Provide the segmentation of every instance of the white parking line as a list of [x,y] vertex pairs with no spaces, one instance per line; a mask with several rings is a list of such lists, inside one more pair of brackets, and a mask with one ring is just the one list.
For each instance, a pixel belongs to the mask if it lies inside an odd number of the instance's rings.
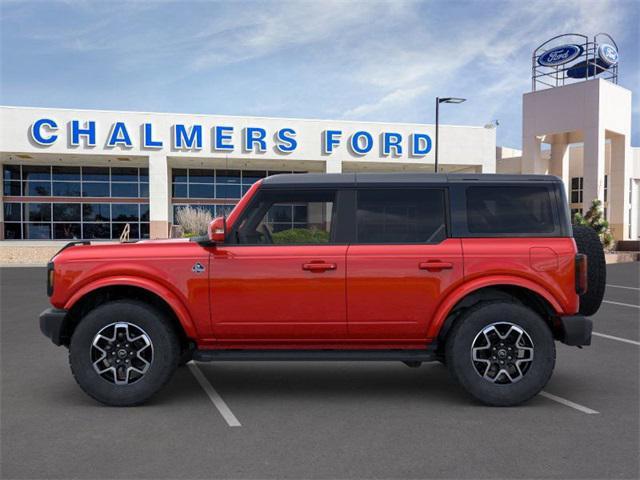
[[194,361],[189,361],[187,364],[190,370],[196,379],[208,396],[221,415],[230,427],[240,427],[241,424],[221,397],[213,387],[195,363]]
[[629,307],[633,308],[640,309],[640,307],[639,305],[629,304],[619,302],[615,302],[611,301],[603,300],[603,303],[611,304],[621,306]]
[[610,287],[624,289],[636,290],[640,290],[640,288],[636,287],[623,286],[619,285],[610,284],[606,284],[607,287]]
[[540,391],[539,395],[564,405],[582,412],[586,414],[599,414],[599,412],[597,411],[576,403],[549,393],[544,391]]
[[640,346],[640,342],[632,340],[614,336],[609,335],[596,332],[592,332],[592,336],[593,335],[609,339],[618,341],[635,345]]

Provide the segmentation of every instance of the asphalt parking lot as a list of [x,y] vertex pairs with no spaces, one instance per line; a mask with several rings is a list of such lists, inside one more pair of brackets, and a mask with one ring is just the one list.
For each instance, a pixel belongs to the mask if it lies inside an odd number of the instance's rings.
[[[133,408],[109,408],[96,403],[79,389],[69,372],[66,349],[56,347],[40,334],[36,317],[48,304],[44,291],[44,268],[0,268],[1,403],[0,408],[2,478],[524,478],[638,478],[640,474],[640,265],[636,263],[609,266],[606,302],[595,317],[593,345],[581,350],[559,344],[556,370],[543,395],[518,408],[488,408],[473,402],[451,381],[444,366],[430,363],[413,370],[400,363],[219,363],[180,368],[169,385],[146,406]],[[200,381],[215,390],[204,391],[196,373],[204,374]],[[229,411],[219,411],[222,401]]]

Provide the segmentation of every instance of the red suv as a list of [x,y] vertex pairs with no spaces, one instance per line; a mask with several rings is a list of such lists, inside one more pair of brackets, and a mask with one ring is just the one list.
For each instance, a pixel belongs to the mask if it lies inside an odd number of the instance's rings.
[[506,406],[521,403],[536,395],[548,381],[555,364],[555,340],[578,346],[590,344],[592,323],[587,317],[599,309],[605,286],[604,255],[597,235],[590,229],[572,227],[562,181],[550,176],[390,174],[296,174],[269,177],[254,184],[228,217],[213,220],[207,237],[114,244],[75,242],[62,249],[48,265],[48,292],[53,306],[40,315],[40,330],[57,345],[67,345],[72,373],[85,392],[108,405],[132,405],[144,402],[170,379],[176,366],[187,361],[262,360],[394,360],[415,368],[425,361],[442,361],[465,390],[485,404]]

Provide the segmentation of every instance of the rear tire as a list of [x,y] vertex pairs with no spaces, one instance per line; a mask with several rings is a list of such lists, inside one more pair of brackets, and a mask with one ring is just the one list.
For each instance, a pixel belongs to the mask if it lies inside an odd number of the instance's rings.
[[579,313],[586,316],[594,315],[598,311],[603,299],[606,285],[606,264],[604,252],[599,236],[592,228],[578,225],[573,225],[573,236],[577,246],[578,252],[587,255],[587,292],[580,296],[580,304]]
[[500,301],[482,303],[473,307],[463,314],[456,323],[447,339],[445,350],[447,365],[454,380],[475,398],[486,405],[495,406],[513,406],[525,402],[538,394],[547,383],[553,371],[555,363],[555,346],[552,332],[541,317],[528,308],[519,304]]
[[80,387],[89,395],[100,402],[112,406],[134,406],[145,402],[168,382],[176,368],[180,357],[180,347],[178,338],[171,323],[161,312],[142,302],[131,300],[120,300],[103,304],[88,313],[79,323],[72,336],[69,349],[69,361],[73,375]]

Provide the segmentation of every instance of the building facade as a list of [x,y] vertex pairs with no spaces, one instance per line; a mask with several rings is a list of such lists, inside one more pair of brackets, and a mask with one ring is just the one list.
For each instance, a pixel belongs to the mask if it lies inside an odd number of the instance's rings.
[[[353,172],[434,171],[434,125],[220,116],[10,107],[0,107],[0,164],[3,174],[0,195],[0,240],[118,239],[125,228],[130,231],[129,238],[167,238],[177,210],[185,204],[207,209],[215,216],[229,211],[251,184],[268,175],[286,172]],[[439,172],[495,173],[495,130],[482,127],[440,125],[439,134]]]

